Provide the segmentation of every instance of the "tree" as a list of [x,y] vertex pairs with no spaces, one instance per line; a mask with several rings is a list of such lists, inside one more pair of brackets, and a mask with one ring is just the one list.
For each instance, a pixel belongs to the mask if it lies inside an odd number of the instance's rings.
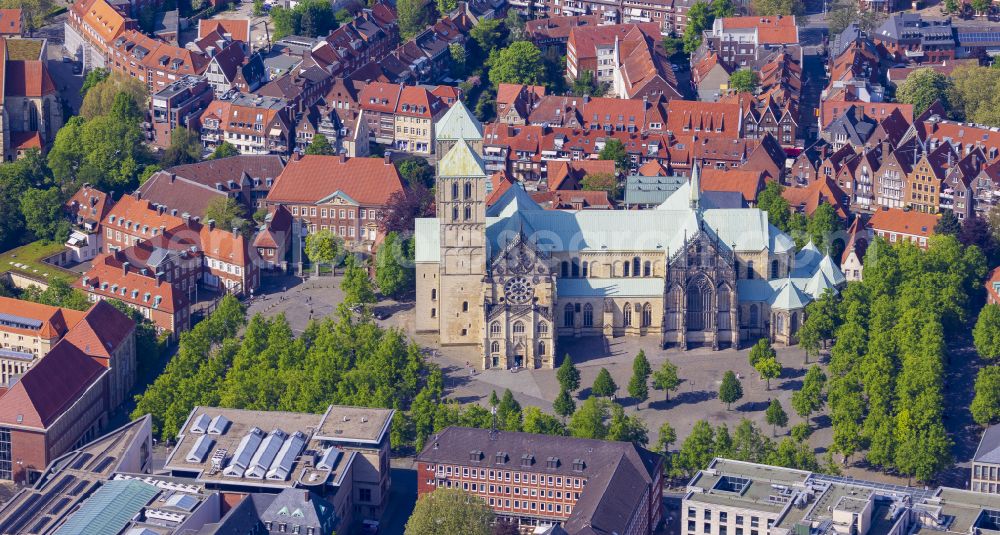
[[607,369],[602,367],[594,381],[591,391],[591,394],[595,396],[609,398],[615,395],[618,388]]
[[961,224],[959,220],[951,210],[943,210],[940,217],[935,225],[934,230],[935,234],[957,236],[961,231]]
[[791,0],[751,0],[751,8],[754,14],[760,16],[785,16],[798,15],[802,13],[803,3]]
[[637,417],[632,417],[626,415],[622,406],[616,403],[611,403],[611,419],[608,427],[607,440],[616,441],[631,442],[641,447],[645,447],[648,443],[648,431],[643,421]]
[[372,283],[367,271],[360,261],[357,260],[355,256],[349,255],[345,264],[345,270],[341,286],[341,290],[345,292],[344,303],[349,306],[358,305],[368,305],[376,303],[376,299]]
[[214,221],[215,227],[225,230],[240,229],[246,227],[245,211],[244,207],[235,199],[227,197],[219,197],[210,201],[205,210],[204,217],[204,221]]
[[197,162],[201,160],[202,146],[198,135],[186,128],[181,127],[177,127],[172,130],[170,145],[165,151],[161,161],[162,167],[170,167]]
[[741,68],[733,72],[729,78],[729,89],[738,92],[742,92],[755,93],[759,87],[760,83],[759,75],[753,70],[745,68]]
[[722,402],[726,404],[728,410],[730,410],[731,404],[743,397],[743,392],[742,385],[731,370],[725,372],[719,391],[719,397]]
[[1000,422],[1000,366],[995,365],[982,368],[979,372],[975,384],[975,396],[970,407],[973,418],[978,424],[985,426]]
[[490,406],[496,408],[499,404],[499,398],[497,395],[495,390],[492,390],[490,395],[489,402]]
[[86,294],[80,290],[73,288],[67,280],[61,277],[57,277],[49,281],[49,285],[44,291],[33,285],[23,292],[21,297],[26,300],[52,306],[81,311],[87,310],[91,304]]
[[227,142],[223,142],[216,147],[210,157],[210,159],[217,159],[240,155],[240,152],[236,147]]
[[335,12],[335,19],[338,24],[342,25],[347,24],[353,21],[355,17],[351,11],[346,8],[341,8]]
[[385,208],[378,223],[384,233],[395,232],[401,233],[412,232],[414,228],[414,220],[419,217],[427,217],[434,214],[434,194],[422,184],[418,183],[411,184],[391,194],[386,202]]
[[676,442],[677,438],[676,432],[668,422],[664,422],[661,426],[658,432],[658,438],[656,448],[653,450],[667,455],[672,444]]
[[824,404],[823,392],[826,382],[826,376],[822,370],[818,365],[813,365],[807,372],[801,388],[792,394],[791,402],[794,410],[801,417],[807,420],[814,413],[820,410]]
[[483,499],[466,493],[458,489],[439,488],[417,500],[416,506],[406,524],[405,535],[436,535],[442,533],[459,533],[473,535],[490,535],[494,516],[492,511]]
[[564,357],[563,361],[557,371],[557,379],[562,389],[568,392],[574,392],[580,387],[580,373],[573,363],[568,352]]
[[572,416],[568,428],[571,436],[579,438],[604,439],[609,431],[604,422],[609,416],[609,401],[591,397],[584,401]]
[[87,90],[81,105],[80,114],[85,119],[92,119],[110,114],[115,100],[118,95],[123,93],[127,95],[134,105],[134,110],[145,109],[149,94],[146,84],[134,78],[115,73],[97,80],[100,75],[95,75],[94,82]]
[[812,429],[808,422],[802,422],[791,427],[790,434],[794,441],[801,442],[807,440],[812,433]]
[[414,289],[415,278],[414,273],[414,244],[412,239],[403,239],[397,232],[390,232],[385,237],[376,254],[376,282],[382,294],[397,297]]
[[489,63],[490,68],[489,77],[494,89],[501,83],[535,85],[539,85],[545,81],[544,70],[541,51],[533,43],[526,41],[518,41],[503,49],[490,54]]
[[776,427],[785,427],[788,422],[788,416],[781,405],[779,399],[772,399],[765,413],[766,421],[768,424],[772,425],[772,434],[776,435]]
[[317,275],[319,273],[319,268],[320,264],[330,264],[339,263],[339,259],[344,250],[342,239],[329,230],[321,230],[306,235],[305,252],[309,259],[314,263]]
[[703,33],[707,29],[715,22],[708,3],[701,1],[691,6],[688,12],[688,22],[683,35],[684,47],[685,54],[692,54],[701,46]]
[[438,13],[442,15],[446,15],[454,11],[457,7],[457,0],[436,0],[436,4]]
[[604,146],[599,153],[599,159],[604,160],[611,160],[615,162],[616,170],[620,173],[626,172],[629,168],[629,156],[623,143],[618,138],[609,138],[606,142]]
[[644,350],[641,349],[633,361],[633,371],[634,375],[643,377],[644,379],[648,379],[652,372],[650,364],[645,354]]
[[564,425],[556,418],[548,414],[543,413],[538,407],[528,406],[523,411],[523,424],[522,428],[523,432],[530,433],[562,436],[565,432]]
[[94,68],[87,72],[83,83],[80,90],[80,95],[85,96],[89,90],[109,77],[111,72],[106,68]]
[[678,370],[677,366],[668,360],[665,360],[660,369],[653,373],[652,378],[653,378],[652,385],[654,389],[664,391],[665,401],[669,401],[670,392],[677,389],[680,385],[681,381],[678,375]]
[[132,117],[133,107],[120,98],[117,111],[88,120],[78,117],[71,118],[59,131],[47,158],[48,164],[54,175],[58,176],[66,189],[75,189],[80,183],[88,182],[109,193],[130,190],[136,186],[139,174],[150,157],[144,143],[145,138],[137,118]]
[[464,76],[466,72],[468,56],[465,46],[458,43],[452,43],[449,47],[449,53],[451,60],[451,71],[454,76]]
[[783,186],[776,181],[768,181],[765,185],[764,189],[758,196],[758,208],[763,211],[767,212],[769,221],[784,232],[789,232],[790,212],[790,206],[787,200],[782,196]]
[[498,19],[482,20],[470,30],[470,35],[479,48],[482,53],[489,55],[495,50],[502,46],[504,39],[502,22]]
[[981,310],[973,331],[973,337],[975,346],[977,351],[982,358],[989,360],[997,360],[1000,356],[1000,305],[996,304],[987,304]]
[[325,135],[317,133],[313,137],[311,142],[305,151],[305,155],[335,155],[336,151],[330,143],[328,139]]
[[605,92],[605,86],[596,80],[593,71],[585,70],[573,81],[571,90],[573,94],[579,96],[588,95],[597,97],[604,96]]
[[417,156],[411,156],[397,162],[397,169],[401,177],[410,185],[420,184],[429,188],[433,186],[434,182],[434,169],[430,165],[425,158]]
[[619,197],[620,193],[620,189],[618,180],[614,174],[608,173],[593,173],[584,176],[581,182],[582,189],[588,191],[606,191],[610,199],[615,199]]
[[62,196],[58,186],[46,189],[31,188],[20,194],[20,206],[26,228],[31,231],[35,238],[50,241],[63,242],[69,237],[70,225],[64,216]]
[[504,25],[508,32],[508,38],[510,42],[520,41],[526,39],[526,31],[525,33],[526,22],[525,18],[515,9],[508,9],[507,14],[504,21]]
[[997,117],[992,105],[996,98],[997,86],[1000,81],[1000,69],[977,66],[962,66],[955,69],[952,73],[953,88],[951,101],[955,115],[970,121],[979,122],[996,126],[995,121]]
[[760,375],[762,379],[766,381],[766,390],[770,390],[770,380],[780,377],[782,370],[781,364],[773,357],[769,357],[757,361],[754,367]]
[[575,412],[576,408],[575,402],[569,392],[565,388],[561,388],[559,393],[553,402],[553,409],[557,415],[561,416],[564,420]]
[[519,527],[512,521],[507,521],[502,519],[498,519],[493,526],[492,535],[520,535]]
[[970,5],[977,14],[983,14],[987,13],[992,6],[992,0],[971,0]]
[[252,13],[255,17],[259,17],[265,14],[264,4],[263,0],[254,0],[252,7]]
[[948,77],[929,68],[923,68],[912,71],[897,88],[896,97],[899,102],[911,104],[914,106],[914,114],[921,114],[929,108],[935,101],[939,101],[946,109],[950,109],[949,98],[951,90],[951,82]]
[[945,0],[944,5],[944,10],[948,13],[956,13],[959,9],[959,4],[957,0]]
[[647,377],[634,373],[629,382],[627,388],[630,397],[635,398],[637,411],[642,402],[647,400],[649,396],[649,391],[647,381]]
[[757,363],[762,360],[771,359],[776,359],[776,353],[772,347],[769,339],[761,337],[749,351],[748,358],[750,365],[756,369]]
[[684,441],[675,459],[674,468],[678,475],[690,476],[708,466],[711,461],[715,456],[715,432],[710,424],[703,420],[698,420],[694,425],[692,431]]

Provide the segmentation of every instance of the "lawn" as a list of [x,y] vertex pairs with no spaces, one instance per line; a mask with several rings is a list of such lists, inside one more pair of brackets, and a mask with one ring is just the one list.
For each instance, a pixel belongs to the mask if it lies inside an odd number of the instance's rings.
[[47,279],[57,276],[62,276],[74,282],[80,276],[73,272],[42,262],[42,259],[58,253],[63,250],[63,244],[58,242],[49,242],[37,241],[0,254],[0,275],[9,271],[17,271],[27,275]]

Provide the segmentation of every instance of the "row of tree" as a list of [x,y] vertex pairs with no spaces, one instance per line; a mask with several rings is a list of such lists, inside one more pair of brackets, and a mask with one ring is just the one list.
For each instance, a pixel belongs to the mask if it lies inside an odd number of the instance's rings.
[[831,450],[843,455],[845,463],[856,453],[864,451],[870,464],[927,481],[950,464],[952,443],[944,428],[943,375],[947,354],[943,332],[960,328],[967,322],[977,288],[985,273],[985,258],[976,246],[965,247],[953,236],[934,236],[926,252],[908,242],[892,246],[877,237],[866,253],[864,281],[849,283],[838,300],[829,295],[811,304],[803,330],[807,333],[808,345],[814,351],[819,339],[837,338],[830,352],[829,381],[825,388],[834,432]]
[[915,114],[923,113],[937,100],[954,119],[1000,127],[1000,65],[995,63],[990,67],[976,66],[963,66],[955,69],[950,77],[930,69],[916,69],[897,87],[896,98],[899,102],[913,104]]

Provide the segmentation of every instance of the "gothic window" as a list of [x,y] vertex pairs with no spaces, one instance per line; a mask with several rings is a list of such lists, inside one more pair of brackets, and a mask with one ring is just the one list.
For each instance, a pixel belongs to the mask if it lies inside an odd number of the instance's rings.
[[589,275],[588,269],[589,267],[589,263],[587,262],[583,262],[582,265],[582,277],[587,278]]
[[592,304],[588,303],[584,305],[583,312],[583,327],[593,327],[593,309]]
[[518,321],[513,324],[513,333],[516,334],[524,334],[525,330],[525,326],[523,322],[522,321]]
[[652,267],[651,262],[647,261],[644,263],[643,270],[643,276],[646,277],[650,277],[652,274]]
[[501,327],[500,323],[495,321],[495,322],[491,323],[490,329],[490,333],[493,335],[499,335],[501,331]]
[[780,276],[779,271],[779,264],[778,260],[773,260],[771,263],[771,267],[770,278],[775,279]]
[[651,324],[652,312],[651,303],[645,303],[642,310],[641,327],[649,327]]
[[694,283],[689,286],[687,292],[687,330],[692,331],[699,331],[709,329],[711,325],[712,301],[712,291],[703,278],[702,280]]
[[790,323],[790,335],[796,335],[798,328],[798,314],[793,312],[791,316]]
[[717,301],[718,303],[718,318],[717,325],[720,330],[728,330],[731,328],[730,319],[730,298],[731,296],[729,288],[725,286],[719,289]]
[[457,183],[453,183],[451,188],[452,192],[452,199],[456,201],[459,197],[459,187]]
[[454,221],[458,221],[459,217],[459,209],[455,206],[452,211],[452,220]]
[[778,314],[776,320],[776,328],[778,333],[783,334],[784,328],[784,315],[780,314]]
[[539,334],[547,334],[548,332],[548,326],[546,322],[542,321],[540,321],[537,326],[537,330]]
[[564,279],[569,277],[569,262],[565,261],[561,261],[561,275]]
[[500,345],[499,342],[495,341],[491,343],[491,352],[494,353],[499,353],[500,349]]
[[758,316],[758,309],[757,305],[751,305],[749,311],[749,327],[757,327],[759,319]]
[[471,218],[471,207],[467,205],[464,209],[464,219],[466,220],[470,220]]
[[754,265],[753,261],[748,261],[746,265],[746,278],[749,279],[754,279]]
[[627,327],[632,325],[632,307],[630,303],[625,303],[623,310],[623,326]]
[[640,268],[641,262],[639,257],[634,257],[632,263],[632,268],[633,276],[636,277],[640,276]]
[[546,347],[544,342],[539,342],[538,347],[538,355],[540,356],[544,356],[546,352]]
[[580,267],[578,259],[573,259],[571,263],[571,273],[572,277],[576,278],[580,276]]
[[575,320],[575,310],[572,304],[567,304],[564,310],[564,326],[569,327],[573,327]]
[[630,275],[630,269],[631,263],[627,261],[623,263],[623,276],[625,277],[629,277]]
[[467,200],[471,199],[472,195],[472,186],[470,182],[465,182],[464,187],[464,198]]

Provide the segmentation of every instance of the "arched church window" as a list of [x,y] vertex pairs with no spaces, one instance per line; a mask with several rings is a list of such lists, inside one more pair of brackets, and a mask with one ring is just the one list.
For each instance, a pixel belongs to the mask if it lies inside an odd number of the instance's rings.
[[798,328],[798,315],[794,311],[791,315],[790,324],[790,335],[796,335]]
[[652,312],[652,308],[650,303],[644,303],[642,310],[641,327],[649,327],[651,324]]
[[626,260],[623,264],[623,276],[625,277],[629,277],[630,275],[630,269],[631,263],[627,261]]
[[582,277],[587,278],[589,275],[589,263],[587,262],[583,262],[582,265]]
[[452,194],[452,199],[456,201],[459,197],[459,187],[457,183],[453,183],[451,188]]
[[467,200],[471,199],[472,195],[472,186],[470,182],[465,182],[464,187],[464,198]]
[[537,330],[539,334],[547,334],[548,332],[548,326],[546,322],[544,321],[540,321],[537,326]]
[[652,276],[652,265],[650,261],[646,261],[643,266],[643,275],[644,277],[648,277]]
[[623,326],[627,327],[632,325],[632,307],[630,303],[625,303],[623,310]]
[[746,278],[749,279],[754,279],[754,265],[753,261],[748,261],[746,265]]
[[720,330],[728,330],[731,328],[730,317],[730,303],[731,295],[728,287],[723,286],[718,291],[717,304],[718,302],[718,310],[717,325]]
[[471,212],[471,207],[467,205],[464,209],[464,219],[469,221],[472,217]]
[[452,213],[452,220],[454,221],[458,221],[459,217],[459,209],[456,207],[454,207]]
[[499,353],[500,349],[500,346],[499,342],[495,341],[491,343],[491,353]]
[[518,321],[513,324],[513,333],[516,334],[524,334],[525,330],[525,326],[523,322],[522,321]]
[[580,276],[580,267],[578,259],[573,259],[571,265],[571,273],[572,277],[576,278]]
[[641,272],[640,269],[641,265],[641,261],[639,257],[634,257],[632,263],[632,271],[634,277],[639,277]]
[[546,353],[546,347],[544,342],[539,342],[538,347],[538,355],[543,357]]
[[784,315],[780,314],[778,314],[776,320],[776,328],[778,333],[780,334],[784,334],[784,319],[785,321]]
[[587,302],[583,309],[583,327],[593,327],[593,308],[591,304]]
[[493,335],[499,335],[501,331],[501,326],[499,322],[495,321],[491,323],[490,328],[490,333]]
[[564,309],[564,326],[569,327],[574,326],[575,320],[575,309],[572,303],[568,303]]
[[750,327],[757,327],[759,319],[758,316],[758,309],[757,305],[751,305],[749,311],[749,323]]
[[780,274],[779,269],[779,263],[776,259],[771,262],[770,278],[775,279],[779,278]]

